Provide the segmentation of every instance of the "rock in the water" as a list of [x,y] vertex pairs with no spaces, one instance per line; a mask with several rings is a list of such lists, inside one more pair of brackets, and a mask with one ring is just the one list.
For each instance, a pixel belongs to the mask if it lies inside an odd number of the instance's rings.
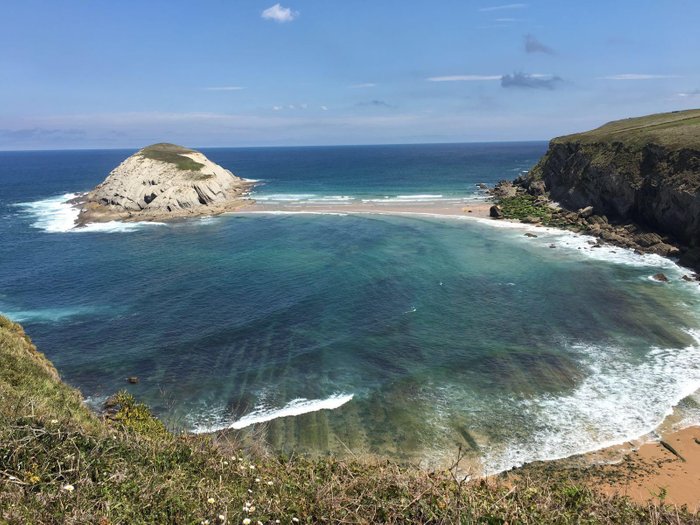
[[634,239],[636,243],[643,247],[649,247],[663,242],[663,240],[658,234],[654,233],[643,233],[636,235]]
[[530,232],[526,232],[524,235],[527,237],[534,238],[538,237],[537,236],[537,235]]
[[133,384],[138,384],[139,382],[139,378],[135,376],[131,376],[127,378],[128,383]]
[[106,179],[77,203],[82,207],[77,224],[114,220],[165,220],[175,218],[218,214],[239,208],[252,201],[245,198],[247,191],[252,187],[252,183],[235,176],[228,170],[212,162],[200,152],[171,144],[155,144],[142,149],[124,161],[110,173]]
[[503,213],[500,207],[496,205],[494,205],[490,207],[489,213],[490,217],[495,218],[503,218]]
[[669,279],[668,278],[665,274],[661,273],[658,273],[654,275],[653,274],[652,278],[657,281],[662,282],[668,282]]

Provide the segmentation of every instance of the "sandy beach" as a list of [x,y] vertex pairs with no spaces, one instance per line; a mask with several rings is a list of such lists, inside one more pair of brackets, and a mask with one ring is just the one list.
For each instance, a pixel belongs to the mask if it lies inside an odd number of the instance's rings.
[[599,451],[587,455],[590,460],[601,464],[600,488],[604,493],[625,495],[638,502],[643,503],[651,500],[681,506],[685,505],[693,512],[700,510],[700,427],[696,426],[670,432],[662,436],[661,440],[645,443],[640,446],[632,443]]
[[460,202],[444,201],[397,202],[393,200],[389,202],[370,202],[354,201],[339,203],[320,203],[316,202],[302,203],[265,203],[257,202],[238,211],[236,213],[338,213],[404,214],[446,215],[453,216],[469,216],[481,218],[489,217],[489,210],[493,203],[486,201]]

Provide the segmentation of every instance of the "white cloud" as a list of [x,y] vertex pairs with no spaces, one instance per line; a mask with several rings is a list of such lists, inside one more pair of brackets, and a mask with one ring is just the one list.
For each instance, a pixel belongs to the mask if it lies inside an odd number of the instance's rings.
[[597,77],[600,79],[607,80],[644,80],[663,79],[680,78],[676,75],[667,75],[647,74],[643,74],[629,73],[627,74],[619,74],[601,77]]
[[269,20],[273,20],[279,23],[291,22],[300,14],[296,11],[292,11],[291,8],[281,6],[279,3],[278,3],[262,11],[261,15],[263,19]]
[[244,87],[240,86],[221,86],[217,87],[208,87],[202,88],[206,91],[237,91],[245,89]]
[[683,98],[689,98],[700,97],[700,89],[698,89],[688,92],[681,92],[676,94],[676,96]]
[[481,12],[487,12],[512,9],[517,9],[526,8],[528,4],[520,3],[513,3],[511,4],[506,4],[497,6],[481,8],[478,10]]
[[283,108],[280,106],[274,106],[271,108],[275,111],[279,111]]
[[367,82],[369,83],[362,83],[354,84],[349,86],[350,88],[357,89],[375,87],[376,85],[375,83],[371,83]]
[[433,82],[444,82],[467,81],[481,81],[500,80],[502,75],[452,75],[450,76],[446,76],[430,77],[425,80]]
[[320,109],[323,111],[328,111],[328,107],[324,105],[322,105],[321,107],[320,105]]

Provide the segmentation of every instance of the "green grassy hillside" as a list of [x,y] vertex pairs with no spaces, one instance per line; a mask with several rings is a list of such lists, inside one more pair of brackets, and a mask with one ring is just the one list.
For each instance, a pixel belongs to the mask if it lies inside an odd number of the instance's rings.
[[20,326],[0,316],[0,518],[0,523],[180,524],[267,523],[423,523],[503,524],[590,523],[700,523],[699,517],[661,506],[636,506],[626,499],[605,497],[564,475],[536,474],[467,483],[453,469],[435,473],[388,463],[278,457],[261,451],[242,450],[233,443],[204,436],[175,436],[129,395],[122,392],[112,400],[108,417],[100,418],[86,409],[78,392],[61,382],[52,364],[38,352]]
[[700,149],[700,109],[694,109],[625,119],[611,122],[591,131],[556,138],[553,142],[560,142],[575,141],[583,143],[622,142],[629,146],[635,145],[641,147],[648,144],[654,144],[670,148],[687,148]]

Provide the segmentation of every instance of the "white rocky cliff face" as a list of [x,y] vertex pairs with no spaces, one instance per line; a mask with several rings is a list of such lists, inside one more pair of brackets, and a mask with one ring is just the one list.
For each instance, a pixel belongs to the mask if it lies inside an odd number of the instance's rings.
[[210,160],[200,152],[170,144],[156,144],[142,149],[121,163],[105,180],[77,202],[81,209],[77,224],[110,220],[164,220],[192,216],[213,215],[237,209],[253,202],[245,196],[253,184],[235,176],[228,170]]

